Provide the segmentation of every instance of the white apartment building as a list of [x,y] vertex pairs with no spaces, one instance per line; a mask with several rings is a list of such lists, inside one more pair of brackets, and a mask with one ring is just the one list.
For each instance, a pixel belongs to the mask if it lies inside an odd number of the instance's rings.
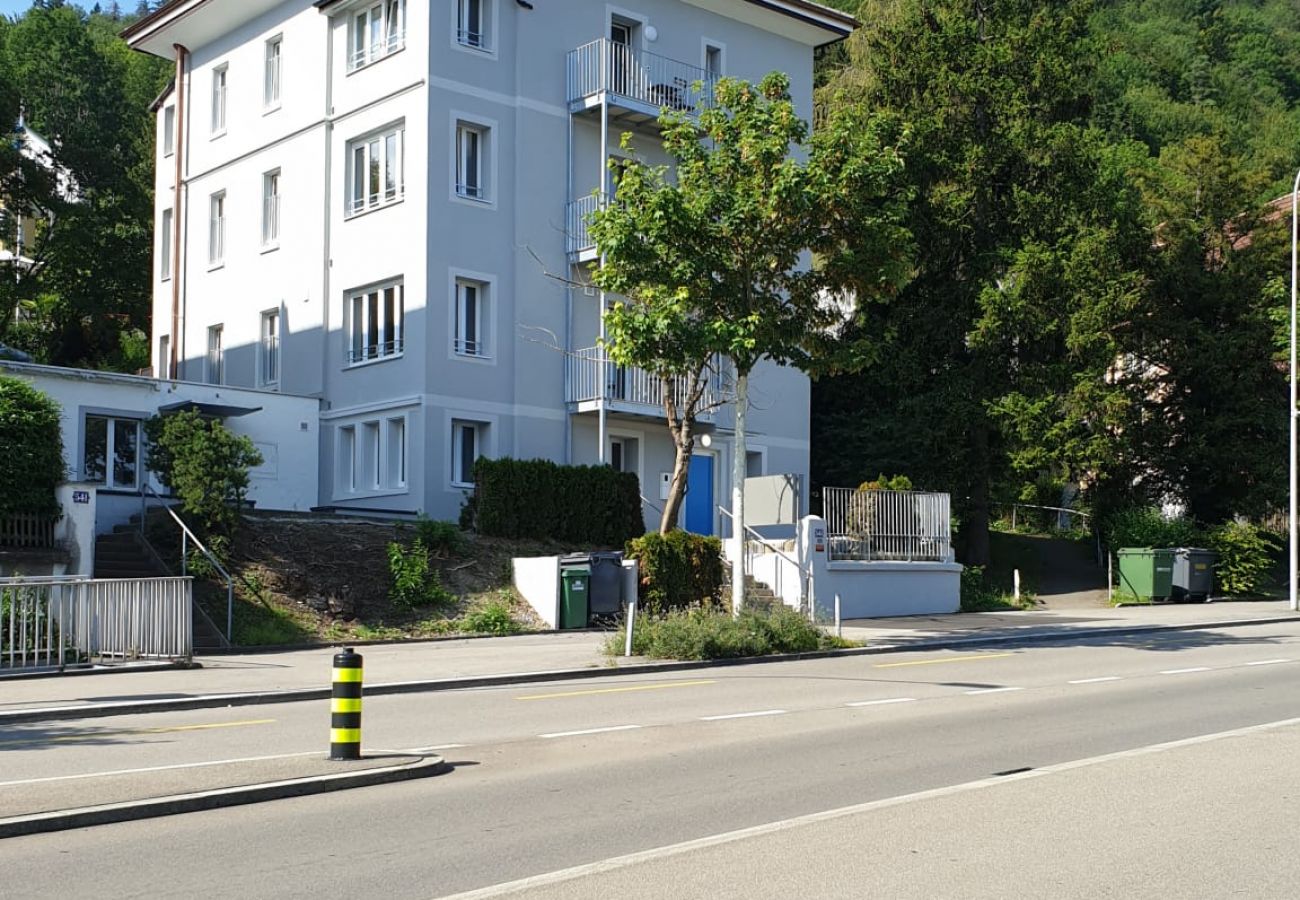
[[[654,119],[663,104],[689,110],[707,101],[709,81],[723,75],[755,80],[774,69],[788,73],[801,115],[812,118],[813,49],[846,36],[854,19],[806,0],[361,0],[177,0],[133,26],[125,35],[135,49],[174,60],[177,80],[157,103],[157,183],[153,326],[154,372],[160,376],[320,397],[319,505],[456,518],[478,455],[612,464],[640,475],[647,523],[657,523],[661,481],[674,461],[656,384],[644,372],[614,368],[596,351],[605,296],[577,286],[595,255],[585,234],[584,214],[614,190],[606,171],[624,132],[631,132],[638,156],[663,161]],[[809,384],[798,371],[763,365],[751,381],[750,474],[809,472]],[[717,503],[729,494],[730,411],[711,416],[712,434],[693,461],[685,524],[694,530],[721,533]]]

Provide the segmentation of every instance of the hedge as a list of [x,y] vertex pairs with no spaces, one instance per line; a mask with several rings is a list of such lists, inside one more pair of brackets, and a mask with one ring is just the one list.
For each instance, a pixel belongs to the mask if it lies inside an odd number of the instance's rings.
[[480,534],[499,537],[544,539],[590,545],[620,547],[633,537],[644,533],[639,481],[635,474],[620,472],[608,466],[565,466],[543,459],[527,460],[479,458],[474,467],[475,492],[469,503],[470,522]]
[[676,609],[719,604],[721,596],[724,570],[721,543],[719,538],[699,535],[680,530],[673,530],[666,535],[650,533],[629,542],[626,549],[626,558],[638,560],[639,580],[638,602],[646,611],[661,613]]
[[44,394],[18,379],[0,376],[0,465],[0,517],[20,513],[56,516],[60,510],[55,495],[55,489],[65,476],[59,405]]

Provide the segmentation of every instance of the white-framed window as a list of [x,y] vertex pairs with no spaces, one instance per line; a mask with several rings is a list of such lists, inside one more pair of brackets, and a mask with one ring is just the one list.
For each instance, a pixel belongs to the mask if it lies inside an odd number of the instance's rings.
[[220,266],[224,261],[225,214],[226,198],[225,191],[221,191],[211,195],[210,200],[209,257],[209,266]]
[[266,386],[278,385],[280,379],[280,310],[276,309],[261,313],[259,353],[259,381]]
[[86,414],[84,422],[82,468],[82,480],[92,483],[103,484],[106,488],[134,490],[138,488],[141,469],[141,420],[102,415]]
[[351,31],[348,64],[349,71],[369,65],[399,50],[404,46],[406,22],[405,15],[406,0],[384,0],[368,5],[352,14],[350,25]]
[[455,192],[458,197],[485,202],[490,200],[489,168],[490,140],[491,129],[487,126],[477,123],[457,121],[455,133]]
[[336,483],[339,491],[345,493],[352,493],[356,491],[356,473],[357,451],[356,430],[355,426],[341,426],[338,430],[339,439],[338,444]]
[[394,489],[407,487],[407,477],[406,420],[404,416],[386,419],[386,451],[385,486]]
[[479,50],[491,51],[491,31],[492,0],[456,0],[456,40],[459,45]]
[[282,69],[282,36],[278,35],[266,41],[265,50],[264,102],[264,107],[269,110],[278,108],[281,103]]
[[491,357],[491,343],[489,305],[491,301],[491,285],[486,281],[465,277],[456,277],[454,281],[453,336],[453,352],[460,356],[486,358]]
[[404,125],[400,123],[375,134],[351,141],[348,146],[348,168],[349,186],[347,196],[347,215],[353,215],[401,200],[404,195]]
[[171,276],[173,226],[174,228],[173,210],[169,208],[164,210],[161,217],[159,233],[159,264],[160,278],[164,281],[169,280]]
[[403,350],[404,326],[404,284],[400,279],[352,292],[348,296],[347,307],[348,329],[348,363],[353,365],[373,360],[400,355]]
[[175,104],[168,104],[163,111],[163,156],[169,156],[173,155],[175,148],[176,126],[176,109]]
[[354,422],[338,427],[335,485],[336,495],[399,491],[407,488],[407,424],[405,415],[390,415]]
[[356,484],[361,490],[372,491],[378,490],[381,485],[380,466],[381,462],[380,447],[381,433],[379,421],[369,421],[360,424],[359,443],[359,461],[360,465]]
[[212,384],[224,384],[224,372],[223,325],[218,324],[209,327],[207,331],[207,350],[205,362],[205,382]]
[[483,454],[489,425],[484,422],[461,420],[453,420],[451,432],[451,483],[453,487],[472,487],[474,483],[473,472],[474,463]]
[[158,365],[155,373],[155,377],[162,378],[171,378],[170,365],[170,339],[169,335],[163,335],[159,337],[158,356]]
[[262,218],[261,241],[263,248],[271,248],[278,247],[280,235],[280,206],[281,196],[280,192],[281,172],[278,168],[263,174],[262,197]]
[[212,72],[211,111],[211,131],[214,138],[226,132],[227,122],[228,64],[223,64],[214,68]]

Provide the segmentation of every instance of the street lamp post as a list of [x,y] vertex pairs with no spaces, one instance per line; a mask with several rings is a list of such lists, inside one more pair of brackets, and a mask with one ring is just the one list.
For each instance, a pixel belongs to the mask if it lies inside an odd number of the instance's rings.
[[1289,567],[1288,572],[1290,609],[1297,612],[1297,575],[1298,561],[1297,528],[1297,383],[1297,241],[1300,235],[1300,172],[1297,172],[1292,194],[1293,206],[1291,257],[1290,353],[1289,384],[1289,513],[1288,517],[1289,539]]

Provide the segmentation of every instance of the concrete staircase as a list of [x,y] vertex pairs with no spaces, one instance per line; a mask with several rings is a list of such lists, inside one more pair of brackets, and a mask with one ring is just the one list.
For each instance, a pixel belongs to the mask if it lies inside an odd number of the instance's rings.
[[[174,574],[160,566],[154,556],[142,543],[138,531],[138,524],[116,526],[114,532],[96,536],[94,577],[103,579],[168,577]],[[195,651],[220,649],[229,646],[222,635],[195,601],[193,612],[193,645]]]

